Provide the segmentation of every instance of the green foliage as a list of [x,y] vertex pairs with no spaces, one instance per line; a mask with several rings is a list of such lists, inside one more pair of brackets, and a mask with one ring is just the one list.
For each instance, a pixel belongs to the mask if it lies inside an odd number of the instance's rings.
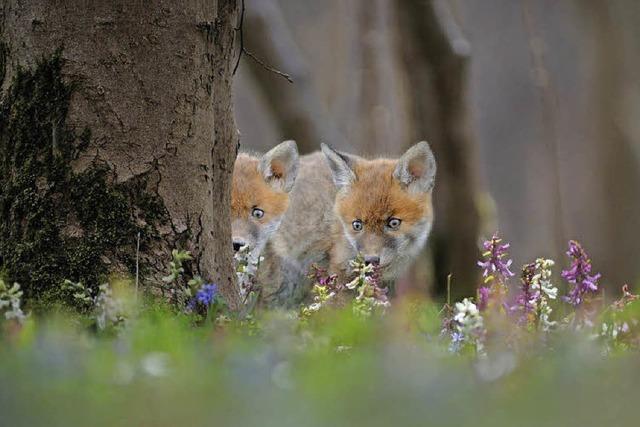
[[301,330],[296,319],[277,312],[269,312],[251,322],[234,320],[194,328],[190,319],[158,304],[147,305],[120,335],[93,334],[78,328],[75,318],[30,318],[20,332],[0,338],[0,412],[6,425],[145,425],[164,426],[187,425],[300,426],[343,425],[386,426],[390,425],[495,426],[536,426],[635,425],[636,416],[632,410],[640,377],[636,354],[603,358],[595,341],[585,335],[563,336],[553,343],[553,350],[540,349],[532,353],[505,350],[477,360],[449,353],[422,328],[430,329],[439,309],[427,303],[413,302],[403,310],[394,311],[391,316],[362,318],[349,310],[325,312],[323,322],[311,322]]
[[10,320],[14,319],[19,322],[24,322],[25,316],[21,309],[21,301],[23,294],[19,284],[15,283],[11,286],[7,285],[1,277],[0,280],[0,314],[4,315],[4,318]]
[[172,260],[170,263],[170,274],[162,279],[165,283],[174,283],[181,277],[185,270],[184,271],[183,263],[193,259],[191,255],[188,251],[174,249],[172,252]]
[[22,284],[26,299],[34,309],[62,302],[75,303],[66,299],[60,285],[67,279],[91,284],[95,287],[102,283],[114,262],[132,272],[135,264],[135,243],[137,232],[142,231],[142,250],[154,237],[155,225],[166,220],[165,210],[159,198],[147,192],[144,177],[122,184],[113,184],[111,171],[106,165],[96,162],[82,172],[74,173],[70,164],[90,142],[91,134],[87,128],[79,134],[66,125],[69,102],[75,86],[62,79],[63,60],[59,51],[46,60],[42,60],[34,70],[19,69],[0,105],[0,267],[10,279]]

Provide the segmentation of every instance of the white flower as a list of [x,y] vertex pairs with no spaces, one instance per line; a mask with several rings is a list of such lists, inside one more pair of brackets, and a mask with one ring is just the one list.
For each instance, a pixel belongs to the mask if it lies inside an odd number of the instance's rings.
[[356,277],[355,279],[345,285],[346,287],[347,288],[351,290],[355,289],[360,283],[360,277]]
[[535,267],[537,272],[532,278],[531,288],[534,290],[539,290],[550,299],[556,299],[557,297],[558,289],[552,284],[550,280],[552,273],[551,269],[555,263],[551,259],[538,258],[535,263]]
[[455,311],[454,320],[457,324],[458,328],[462,333],[467,334],[478,330],[483,327],[483,320],[476,305],[467,298],[462,301],[455,304]]
[[454,339],[450,351],[457,352],[461,343],[465,341],[474,345],[479,355],[483,350],[482,338],[484,329],[483,319],[476,305],[466,297],[462,302],[456,302],[454,309],[454,316],[453,318],[455,325],[456,332],[451,335]]
[[317,302],[308,306],[308,309],[311,311],[317,311],[321,308],[322,304],[318,302]]
[[479,310],[478,310],[476,305],[467,298],[466,298],[461,302],[457,302],[455,305],[456,309],[456,313],[453,319],[457,322],[462,323],[467,316],[475,316],[479,314]]

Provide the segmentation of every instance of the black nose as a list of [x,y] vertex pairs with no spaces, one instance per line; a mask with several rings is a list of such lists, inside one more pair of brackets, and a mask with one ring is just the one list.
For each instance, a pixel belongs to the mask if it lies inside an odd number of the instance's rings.
[[364,257],[364,261],[366,265],[372,264],[377,265],[380,263],[380,259],[379,256],[371,255]]
[[245,242],[241,240],[234,240],[233,243],[233,248],[236,252],[240,250],[240,248],[244,246],[245,244]]

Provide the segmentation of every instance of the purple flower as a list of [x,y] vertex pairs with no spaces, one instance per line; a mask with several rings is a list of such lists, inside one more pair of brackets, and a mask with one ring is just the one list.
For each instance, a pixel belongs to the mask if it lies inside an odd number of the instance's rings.
[[578,242],[572,240],[569,243],[569,249],[566,253],[572,260],[571,265],[568,269],[562,271],[561,276],[568,282],[573,285],[568,295],[562,298],[566,301],[575,306],[580,305],[589,294],[594,294],[598,292],[598,281],[601,276],[599,273],[591,275],[591,271],[592,267],[591,262],[587,254]]
[[496,275],[501,277],[502,281],[515,275],[509,269],[512,263],[511,259],[504,259],[508,256],[507,249],[511,246],[508,243],[502,244],[502,239],[500,239],[496,232],[491,239],[484,242],[483,244],[484,252],[482,254],[486,261],[478,261],[478,265],[483,269],[483,275],[486,279],[485,282],[491,281]]
[[531,263],[523,266],[521,277],[522,283],[520,293],[516,296],[514,305],[510,307],[509,312],[516,314],[520,314],[519,322],[522,324],[526,324],[529,319],[529,314],[534,312],[540,297],[540,292],[532,289],[533,278],[536,272],[536,263]]
[[337,286],[337,274],[329,275],[326,269],[324,269],[313,263],[308,277],[314,279],[319,286],[326,287],[331,290],[335,290]]
[[486,287],[483,286],[478,289],[478,310],[483,311],[487,308],[490,296],[490,288]]
[[218,292],[217,285],[213,284],[204,284],[197,292],[195,298],[197,302],[205,306],[210,306]]

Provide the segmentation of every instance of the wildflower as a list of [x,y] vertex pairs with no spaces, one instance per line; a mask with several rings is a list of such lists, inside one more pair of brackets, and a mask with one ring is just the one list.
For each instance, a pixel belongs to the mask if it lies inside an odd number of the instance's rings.
[[316,302],[309,305],[308,308],[309,311],[314,312],[319,311],[322,306],[323,305],[319,302]]
[[195,298],[197,302],[204,306],[210,306],[214,300],[218,292],[218,287],[214,284],[204,284],[197,292]]
[[509,269],[512,263],[512,259],[508,259],[507,249],[511,246],[507,243],[502,243],[496,232],[491,239],[484,242],[483,245],[484,251],[482,255],[484,260],[478,261],[478,264],[483,270],[484,283],[490,285],[479,289],[478,298],[479,309],[483,311],[491,308],[496,309],[501,312],[510,308],[506,302],[507,288],[507,280],[514,275]]
[[106,283],[99,286],[98,293],[94,299],[94,309],[97,325],[99,329],[103,330],[110,326],[121,326],[126,320],[124,307],[122,301],[114,297],[111,288],[108,283]]
[[347,289],[355,290],[370,280],[368,278],[373,274],[374,270],[374,264],[365,264],[361,259],[357,259],[350,261],[350,265],[352,269],[352,272],[356,274],[356,277],[350,282],[345,285]]
[[20,284],[15,283],[9,288],[1,278],[0,280],[0,312],[5,309],[4,315],[7,320],[14,319],[21,323],[25,320],[26,316],[20,307],[23,293],[20,289]]
[[451,331],[451,341],[448,348],[449,352],[454,353],[458,353],[464,342],[464,335],[461,333],[457,331],[453,331],[452,333]]
[[453,316],[449,325],[451,329],[450,334],[451,341],[449,347],[449,351],[456,353],[467,343],[475,347],[477,353],[483,352],[483,339],[485,334],[483,319],[476,305],[470,300],[466,298],[461,302],[457,302],[454,307],[453,312]]
[[338,288],[336,284],[337,280],[337,275],[328,275],[327,270],[313,264],[311,267],[311,271],[308,277],[315,279],[315,283],[312,289],[313,299],[313,303],[302,308],[299,316],[303,319],[318,311],[331,300],[336,295]]
[[251,293],[257,290],[256,275],[260,264],[264,259],[264,257],[257,257],[251,254],[250,246],[246,245],[239,249],[234,255],[234,260],[238,285],[240,289],[240,294],[245,304],[249,301],[249,297]]
[[490,288],[483,286],[478,289],[478,307],[479,311],[484,311],[488,306],[490,295]]
[[470,338],[477,337],[481,334],[483,327],[483,319],[476,305],[467,298],[466,298],[461,302],[455,303],[454,314],[453,319],[457,332],[461,333],[465,340],[469,340]]
[[506,279],[515,275],[509,269],[512,263],[511,259],[505,259],[508,255],[507,250],[510,246],[509,242],[503,244],[496,232],[491,239],[484,242],[483,245],[484,251],[482,255],[485,259],[484,261],[478,261],[478,265],[483,269],[483,277],[485,277],[485,284],[496,279],[503,284]]
[[639,296],[631,293],[629,290],[629,285],[625,284],[622,288],[622,292],[623,294],[621,298],[613,303],[613,308],[619,311],[623,309],[625,306],[633,301],[638,300]]
[[367,265],[361,257],[359,257],[350,262],[352,271],[358,275],[350,282],[345,285],[347,289],[355,290],[357,295],[353,303],[353,309],[355,313],[367,317],[377,308],[386,309],[390,304],[387,295],[387,289],[380,287],[380,278],[378,266],[371,264]]
[[550,320],[552,309],[549,304],[549,299],[555,299],[557,295],[557,288],[553,286],[550,281],[551,275],[551,267],[555,264],[552,260],[540,258],[533,263],[525,265],[522,272],[522,283],[521,290],[515,299],[515,304],[510,308],[510,312],[521,314],[517,321],[522,325],[531,325],[546,331],[547,331],[557,323]]
[[536,269],[536,273],[532,278],[532,289],[541,291],[543,295],[550,299],[556,299],[558,290],[550,281],[551,275],[552,274],[551,269],[555,264],[553,260],[541,258],[538,258],[535,263]]
[[315,264],[311,265],[311,271],[308,278],[314,279],[316,284],[322,287],[327,288],[331,290],[337,290],[337,275],[334,274],[330,275],[328,274],[327,270]]
[[161,279],[166,283],[172,283],[178,280],[178,279],[184,272],[183,262],[187,261],[192,260],[191,253],[187,251],[174,249],[172,252],[172,260],[170,263],[170,274]]
[[532,317],[532,315],[537,305],[538,299],[540,295],[539,291],[532,290],[532,283],[536,268],[535,262],[524,266],[522,270],[521,279],[521,291],[516,297],[514,306],[510,307],[510,311],[513,313],[520,313],[519,323],[523,324],[527,324]]
[[572,240],[569,243],[569,249],[566,253],[572,260],[570,268],[562,271],[561,276],[568,282],[573,285],[568,295],[562,298],[566,301],[575,306],[580,305],[588,295],[598,293],[598,281],[601,276],[599,273],[591,275],[592,266],[591,261],[587,254],[578,242]]
[[549,300],[556,299],[558,290],[550,281],[552,273],[551,269],[555,263],[551,259],[538,258],[535,263],[535,273],[531,279],[531,289],[538,293],[535,303],[536,325],[544,331],[548,331],[558,323],[550,320],[552,309],[549,304]]

